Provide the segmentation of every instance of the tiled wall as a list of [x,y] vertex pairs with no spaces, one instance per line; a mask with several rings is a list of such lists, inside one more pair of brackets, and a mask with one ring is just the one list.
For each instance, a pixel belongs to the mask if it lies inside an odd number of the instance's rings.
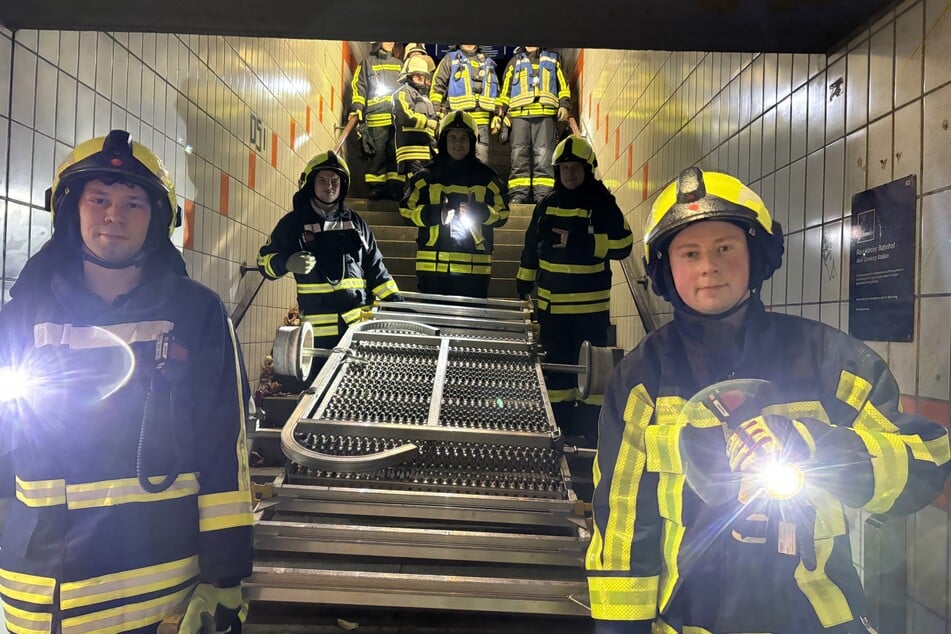
[[[903,3],[829,55],[670,53],[666,52],[566,51],[567,59],[580,62],[577,99],[584,131],[596,146],[601,174],[636,231],[640,231],[656,194],[686,166],[729,172],[753,186],[787,231],[785,265],[763,288],[764,301],[774,310],[808,317],[848,330],[849,214],[852,194],[909,174],[918,174],[918,240],[915,337],[912,343],[870,343],[889,363],[898,380],[906,409],[915,409],[947,425],[951,383],[951,185],[951,11],[947,0],[912,0]],[[923,511],[909,521],[910,633],[948,632],[948,514],[937,505]],[[629,292],[618,269],[612,307],[620,345],[631,349],[644,334]],[[671,307],[654,296],[651,309],[662,319],[670,319]],[[856,562],[861,566],[861,533],[856,542]],[[638,242],[634,253],[639,256],[644,246]]]
[[[238,265],[255,262],[257,250],[289,205],[302,167],[313,155],[330,147],[339,132],[333,127],[343,118],[341,97],[351,75],[349,44],[340,42],[161,34],[8,30],[0,28],[0,212],[2,216],[2,277],[4,301],[25,260],[50,237],[50,215],[43,209],[45,188],[49,187],[55,167],[76,143],[123,127],[160,156],[172,174],[186,222],[173,239],[182,248],[191,276],[215,290],[232,310],[255,272],[242,279]],[[296,303],[292,279],[287,278],[266,284],[238,329],[250,378],[255,381],[284,313]]]

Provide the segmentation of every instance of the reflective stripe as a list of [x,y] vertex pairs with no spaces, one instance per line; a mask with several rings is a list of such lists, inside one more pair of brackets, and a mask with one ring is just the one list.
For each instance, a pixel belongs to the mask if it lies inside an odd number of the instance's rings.
[[610,305],[609,301],[596,304],[571,304],[565,305],[561,304],[551,305],[547,310],[553,314],[585,314],[599,312],[605,312],[609,310]]
[[518,280],[533,282],[535,281],[537,273],[537,269],[531,269],[525,268],[520,266],[517,273],[516,278]]
[[601,577],[593,576],[588,578],[588,584],[592,618],[604,620],[621,621],[644,620],[652,619],[656,616],[657,596],[659,577]]
[[508,187],[511,189],[521,187],[527,188],[531,186],[531,177],[519,177],[517,178],[510,178],[508,181]]
[[171,331],[174,325],[171,321],[160,320],[124,323],[101,326],[76,326],[69,324],[60,324],[48,322],[38,323],[33,326],[35,348],[50,345],[64,345],[72,349],[90,349],[123,345],[118,341],[102,336],[102,331],[108,332],[126,344],[155,341],[159,335]]
[[604,399],[604,394],[590,394],[588,398],[580,399],[579,398],[580,402],[590,405],[594,405],[599,406],[603,405]]
[[872,387],[870,382],[863,378],[844,370],[840,374],[840,378],[836,390],[836,398],[849,405],[857,411],[861,410],[863,404],[868,398],[871,393]]
[[393,172],[387,171],[386,176],[387,180],[391,180],[403,183],[406,181],[406,176],[397,172]]
[[843,593],[827,576],[825,569],[833,550],[834,544],[832,539],[816,540],[816,557],[817,565],[814,571],[807,570],[801,560],[794,573],[794,577],[800,589],[809,601],[824,628],[828,628],[851,621],[853,616]]
[[196,577],[200,572],[197,555],[179,560],[101,576],[70,583],[63,583],[61,589],[61,606],[64,610],[142,595],[181,585]]
[[[429,186],[429,200],[430,204],[440,204],[444,195],[448,196],[452,194],[471,195],[475,202],[485,204],[488,187],[481,185],[457,185],[437,183],[431,183]],[[497,190],[493,187],[493,193],[498,194]]]
[[345,323],[350,324],[355,322],[359,320],[363,310],[363,306],[359,306],[355,308],[340,314]]
[[16,496],[18,500],[28,507],[40,507],[61,505],[66,503],[66,484],[64,479],[52,480],[28,481],[16,476],[15,480],[16,486]]
[[[608,240],[607,234],[597,233],[594,236],[594,246],[593,255],[594,257],[603,259],[607,255],[609,248],[609,243],[612,242]],[[633,238],[629,237],[627,241],[631,242]]]
[[[943,465],[951,460],[951,445],[949,445],[949,438],[946,434],[937,438],[922,442],[929,456],[931,461],[940,466]],[[918,436],[904,436],[900,436],[901,440],[907,444],[912,448],[913,455],[916,459],[925,460],[919,456],[915,447],[911,445],[914,439],[921,440]]]
[[297,284],[297,294],[323,294],[332,293],[339,290],[358,289],[364,289],[367,281],[363,278],[344,278],[338,284],[322,283],[301,283]]
[[430,148],[426,145],[410,145],[408,146],[402,146],[396,149],[396,159],[398,162],[405,161],[411,161],[415,160],[424,161],[429,161],[432,157]]
[[308,314],[301,317],[313,325],[336,324],[339,319],[339,313],[325,313],[323,314]]
[[533,185],[547,187],[554,187],[554,182],[555,182],[553,177],[533,177],[532,180]]
[[906,485],[908,478],[908,466],[907,451],[903,442],[895,434],[887,434],[856,427],[852,427],[865,445],[870,455],[874,481],[874,491],[872,497],[862,509],[874,513],[880,513],[889,510]]
[[201,495],[198,498],[199,522],[199,532],[207,532],[242,526],[250,526],[253,522],[253,517],[251,511],[251,499],[248,490]]
[[275,253],[264,255],[260,255],[257,262],[259,267],[264,269],[266,276],[275,279],[279,277],[272,267],[272,261],[276,254]]
[[[609,239],[607,234],[595,234],[596,243],[600,236],[604,236],[607,241],[607,248],[610,250],[614,250],[625,249],[633,244],[633,235],[629,232],[626,237],[619,239]],[[629,230],[627,227],[626,218],[625,221],[625,229]]]
[[62,634],[83,634],[89,632],[121,632],[143,627],[159,622],[166,616],[184,608],[184,604],[193,588],[187,588],[173,594],[141,602],[129,604],[76,617],[63,619]]
[[762,414],[776,414],[785,416],[792,419],[801,420],[807,418],[816,420],[831,425],[831,420],[823,405],[818,401],[799,401],[795,402],[772,405],[763,408]]
[[364,178],[366,183],[382,183],[386,182],[387,178],[385,174],[373,174],[367,171]]
[[388,127],[392,125],[393,121],[393,117],[392,113],[373,113],[366,116],[367,126],[371,128]]
[[420,250],[417,255],[418,260],[426,260],[443,262],[476,263],[490,264],[492,260],[491,254],[477,254],[461,252]]
[[679,449],[680,433],[683,427],[679,425],[669,424],[647,426],[644,437],[647,460],[647,470],[652,472],[683,473],[684,471]]
[[248,400],[248,394],[243,391],[242,365],[239,353],[240,347],[238,343],[233,322],[229,316],[227,321],[232,350],[232,361],[234,373],[236,403],[238,414],[236,422],[238,426],[238,434],[235,446],[237,469],[236,480],[237,478],[236,489],[250,492],[251,486],[249,456],[246,434],[246,427],[247,415],[246,408]]
[[549,397],[549,401],[552,403],[557,403],[577,400],[578,394],[578,390],[575,388],[568,388],[566,389],[547,389],[547,393]]
[[395,281],[391,279],[383,283],[372,289],[373,294],[378,298],[383,299],[399,292],[399,289]]
[[574,293],[553,293],[548,289],[538,288],[538,296],[549,300],[554,303],[576,303],[597,301],[610,300],[611,289],[597,291]]
[[52,627],[52,616],[50,613],[40,612],[36,613],[21,609],[8,604],[4,602],[3,609],[7,629],[13,634],[50,634]]
[[416,267],[416,271],[429,272],[438,272],[443,273],[447,272],[460,274],[491,275],[491,266],[459,264],[433,263],[417,262]]
[[679,561],[680,549],[685,533],[685,528],[682,523],[682,502],[685,479],[683,475],[660,473],[658,480],[658,506],[661,516],[665,518],[662,535],[662,554],[664,562],[662,566],[663,573],[657,599],[658,609],[663,612],[668,605],[679,578]]
[[[130,478],[79,484],[71,484],[66,486],[67,508],[72,510],[111,506],[130,503],[151,502],[170,500],[197,494],[199,489],[196,473],[186,473],[178,475],[173,483],[165,490],[159,493],[149,493],[142,487],[137,478]],[[162,482],[166,475],[148,476],[149,481],[155,484]]]
[[546,260],[539,260],[539,269],[556,273],[581,274],[586,274],[599,273],[607,269],[610,266],[604,261],[594,264],[588,265],[579,265],[552,263]]
[[56,584],[56,580],[52,578],[33,575],[8,570],[0,569],[0,590],[5,595],[17,600],[39,605],[52,605],[54,592]]

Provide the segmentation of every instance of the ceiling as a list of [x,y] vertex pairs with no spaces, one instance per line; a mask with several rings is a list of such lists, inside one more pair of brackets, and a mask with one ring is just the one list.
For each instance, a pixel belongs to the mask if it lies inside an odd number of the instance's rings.
[[0,4],[0,23],[9,28],[188,33],[363,41],[379,40],[441,42],[476,41],[500,46],[536,43],[555,48],[579,47],[642,50],[671,50],[823,53],[831,51],[869,21],[898,2],[894,0],[599,0],[523,2],[491,0],[464,2],[449,0],[274,0],[169,0],[138,2],[127,0],[3,0]]

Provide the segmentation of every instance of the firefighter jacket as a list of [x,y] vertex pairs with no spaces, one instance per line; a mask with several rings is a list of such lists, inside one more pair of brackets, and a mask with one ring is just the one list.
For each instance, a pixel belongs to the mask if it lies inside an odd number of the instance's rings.
[[294,274],[297,285],[297,298],[302,318],[312,323],[315,338],[342,336],[342,324],[351,324],[359,319],[362,308],[372,301],[372,295],[383,300],[400,292],[386,267],[372,231],[363,219],[343,203],[338,204],[333,213],[327,214],[314,205],[308,191],[301,190],[294,197],[294,208],[278,222],[268,241],[259,251],[258,265],[267,279],[277,279],[287,273],[286,263],[289,256],[302,250],[312,253],[317,261],[315,268],[305,275]]
[[495,60],[486,57],[480,49],[470,55],[458,48],[447,53],[442,59],[436,71],[430,93],[430,97],[437,110],[461,110],[469,112],[477,125],[488,125],[492,113],[496,111],[499,88]]
[[554,190],[536,206],[526,234],[516,281],[520,295],[529,295],[533,284],[537,285],[538,309],[556,315],[571,315],[595,313],[609,310],[612,277],[610,260],[620,260],[630,255],[633,240],[631,231],[613,196],[600,181],[593,178],[589,173],[581,186],[574,190],[565,189],[559,181]]
[[[586,559],[593,618],[610,621],[654,621],[654,632],[697,632],[846,633],[865,632],[866,604],[860,579],[853,565],[844,505],[871,513],[904,515],[921,509],[940,492],[949,467],[948,435],[942,426],[901,412],[899,388],[885,363],[863,343],[834,328],[795,316],[766,311],[755,294],[738,314],[738,323],[676,311],[674,320],[650,334],[616,367],[604,400],[594,472],[593,532]],[[723,435],[711,413],[702,406],[684,408],[698,390],[727,378],[765,379],[777,390],[762,411],[788,416],[813,430],[815,469],[807,473],[800,512],[777,517],[778,508],[766,506],[761,515],[748,515],[748,508],[734,500],[716,506],[706,505],[686,483],[681,444],[699,427],[710,426],[723,444]],[[799,542],[790,549],[788,522]]]
[[505,68],[498,104],[502,113],[512,117],[524,117],[555,116],[559,107],[570,108],[570,89],[562,71],[559,54],[542,49],[530,55],[520,46]]
[[[28,398],[6,405],[0,425],[0,497],[15,496],[0,544],[0,590],[9,632],[119,632],[153,628],[166,616],[183,611],[190,592],[198,581],[232,586],[251,573],[252,549],[251,495],[244,426],[249,392],[234,331],[221,300],[212,291],[180,274],[146,267],[143,283],[109,305],[85,287],[78,259],[68,268],[50,272],[29,284],[21,277],[0,316],[0,365],[29,370],[35,381]],[[157,339],[170,334],[168,361],[160,368],[156,360]],[[167,489],[154,486],[164,479]]]
[[[443,139],[437,159],[411,178],[409,190],[400,205],[400,212],[405,220],[418,228],[416,273],[437,273],[479,277],[487,280],[491,275],[492,254],[494,247],[494,228],[503,226],[509,218],[508,200],[504,185],[492,168],[477,160],[474,155],[474,144],[470,145],[470,154],[462,160],[453,160],[446,152]],[[443,210],[460,208],[466,206],[465,219],[457,217],[447,221]]]
[[401,66],[400,60],[381,49],[374,49],[367,58],[356,68],[351,83],[352,92],[351,113],[355,113],[369,127],[386,127],[393,124],[392,94],[397,89]]
[[411,161],[427,162],[431,160],[435,139],[432,122],[436,121],[435,108],[424,90],[407,80],[392,96],[393,105],[395,110],[395,121],[396,133],[395,138],[397,162],[401,164]]

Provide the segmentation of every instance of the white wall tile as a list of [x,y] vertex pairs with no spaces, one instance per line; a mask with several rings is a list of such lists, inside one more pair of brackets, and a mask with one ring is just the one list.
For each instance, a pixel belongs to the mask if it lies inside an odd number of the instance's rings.
[[863,41],[860,45],[848,53],[847,58],[846,97],[846,131],[851,132],[866,125],[868,120],[868,89],[869,55],[868,41]]
[[894,80],[894,29],[890,25],[871,35],[869,54],[869,119],[873,120],[893,110]]
[[893,179],[892,174],[894,154],[892,142],[892,116],[889,115],[875,121],[869,125],[868,144],[868,184],[869,188],[889,182]]
[[924,97],[923,132],[923,160],[921,190],[925,193],[951,185],[951,115],[951,83]]
[[949,382],[951,375],[951,328],[947,328],[951,320],[951,297],[923,297],[920,301],[920,341],[918,365],[918,396],[943,400],[948,400],[951,393]]
[[951,81],[951,66],[947,62],[947,51],[951,50],[951,12],[949,12],[946,0],[925,0],[925,16],[924,31],[927,35],[927,40],[923,43],[924,53],[924,92],[928,92]]
[[894,100],[896,106],[900,106],[920,96],[922,92],[922,83],[921,78],[923,58],[922,54],[923,2],[916,2],[909,10],[898,15],[895,27],[895,91]]
[[921,224],[920,247],[921,259],[919,276],[920,282],[920,290],[921,294],[951,293],[951,212],[951,190],[945,190],[937,193],[923,196],[921,208]]

